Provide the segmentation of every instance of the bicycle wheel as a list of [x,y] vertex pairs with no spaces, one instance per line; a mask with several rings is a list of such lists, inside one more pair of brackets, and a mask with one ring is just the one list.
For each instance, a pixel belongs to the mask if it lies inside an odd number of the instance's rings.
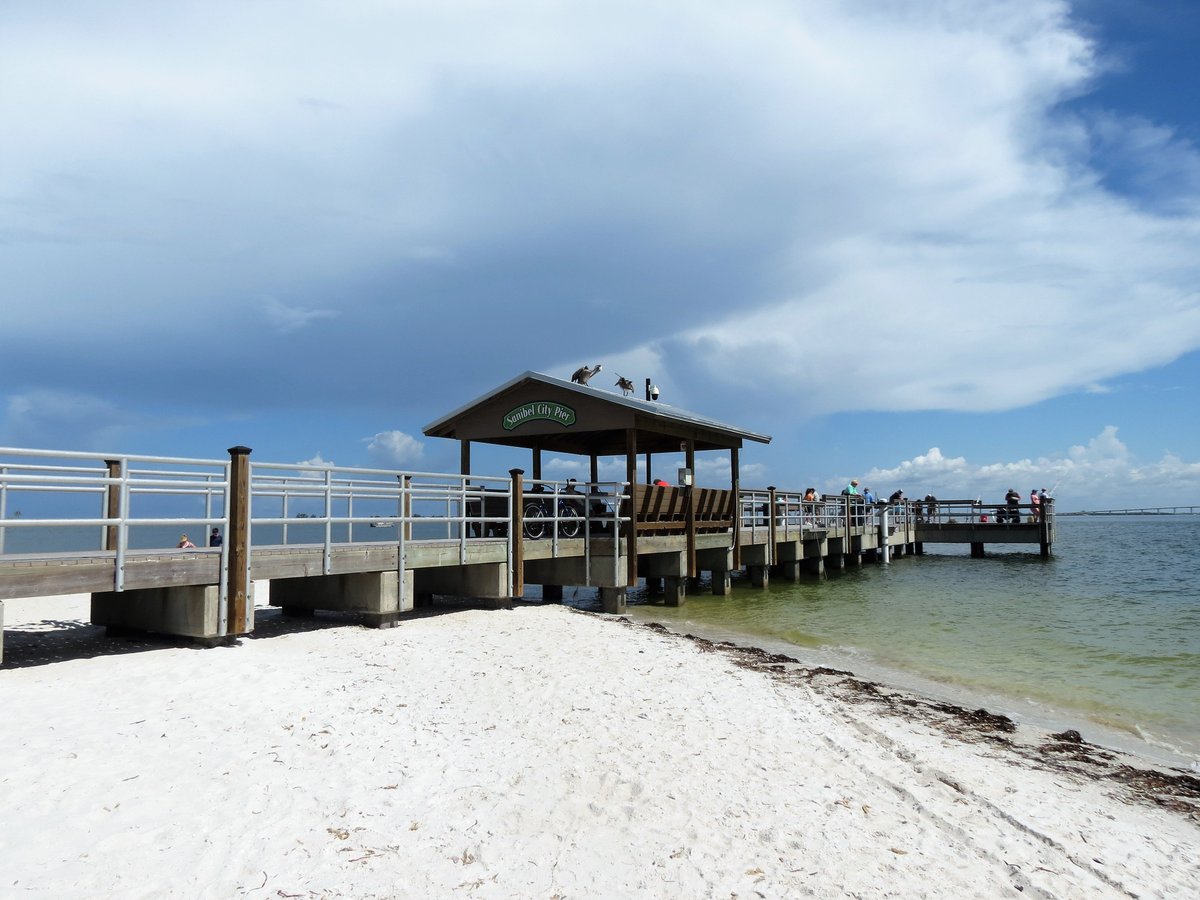
[[539,539],[543,537],[546,531],[546,511],[540,503],[532,502],[524,506],[523,515],[524,519],[523,526],[523,531],[526,537],[532,539]]
[[576,519],[567,517],[575,517],[578,513],[571,505],[565,502],[560,502],[559,507],[559,532],[560,536],[568,538],[574,538],[580,533],[581,527],[581,522]]

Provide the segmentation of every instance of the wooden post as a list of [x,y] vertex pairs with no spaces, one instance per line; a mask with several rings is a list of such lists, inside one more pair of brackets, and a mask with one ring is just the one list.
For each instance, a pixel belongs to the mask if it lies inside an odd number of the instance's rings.
[[740,538],[742,511],[740,503],[740,473],[739,448],[733,447],[731,451],[731,487],[733,495],[734,507],[732,562],[733,569],[737,570],[741,569]]
[[230,482],[227,514],[229,522],[226,538],[227,553],[227,635],[245,634],[249,631],[249,613],[252,609],[248,595],[251,528],[250,523],[250,447],[236,446],[228,449],[231,457]]
[[512,578],[514,599],[523,597],[524,590],[523,551],[523,470],[516,468],[510,470],[512,506],[509,533],[512,546]]
[[[105,518],[117,518],[120,514],[120,484],[109,484],[106,488],[106,499]],[[118,526],[111,525],[106,528],[105,541],[105,551],[116,551],[118,540]],[[107,474],[109,478],[119,479],[122,473],[121,460],[105,460],[107,468]]]
[[1051,555],[1050,522],[1052,517],[1050,507],[1053,501],[1050,497],[1044,497],[1038,510],[1040,554],[1042,559],[1048,559]]
[[469,440],[460,440],[460,474],[465,475],[470,474],[471,468],[471,449]]
[[777,545],[776,486],[768,486],[768,536],[767,565],[773,565],[777,564]]
[[406,541],[412,539],[412,496],[411,491],[412,475],[405,474],[400,476],[402,487],[402,505],[401,512],[403,524],[403,534]]
[[535,446],[532,451],[532,479],[539,482],[542,478],[542,450],[540,446]]
[[598,483],[598,459],[595,453],[590,455],[589,479],[592,484]]
[[696,501],[697,493],[695,489],[695,458],[694,439],[688,438],[686,444],[686,465],[691,475],[691,483],[686,488],[686,528],[687,574],[689,578],[695,578],[698,574],[696,556]]
[[637,496],[638,486],[636,477],[637,429],[626,429],[626,477],[629,495],[627,510],[629,521],[622,524],[626,539],[627,567],[627,586],[632,587],[636,585],[637,579]]

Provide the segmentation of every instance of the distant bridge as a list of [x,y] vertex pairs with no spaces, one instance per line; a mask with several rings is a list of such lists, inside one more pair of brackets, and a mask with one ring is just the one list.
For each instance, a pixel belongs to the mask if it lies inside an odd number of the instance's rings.
[[1073,512],[1057,513],[1061,516],[1121,516],[1144,515],[1200,515],[1200,504],[1190,506],[1154,507],[1146,507],[1122,509],[1098,510],[1082,510]]

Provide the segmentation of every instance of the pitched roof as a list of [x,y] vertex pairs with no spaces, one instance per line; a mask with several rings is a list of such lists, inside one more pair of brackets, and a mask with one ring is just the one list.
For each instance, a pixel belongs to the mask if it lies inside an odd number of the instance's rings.
[[[681,438],[693,438],[697,450],[739,448],[745,439],[769,444],[770,436],[749,431],[668,404],[620,395],[591,386],[581,385],[533,371],[527,371],[424,427],[424,435],[528,447],[536,446],[570,453],[616,455],[625,453],[625,430],[636,429],[638,452],[660,452],[678,450]],[[558,423],[543,424],[533,416],[529,425],[505,425],[503,411],[508,403],[546,401],[579,406],[579,415],[569,426]],[[576,414],[574,407],[568,406],[573,418]]]

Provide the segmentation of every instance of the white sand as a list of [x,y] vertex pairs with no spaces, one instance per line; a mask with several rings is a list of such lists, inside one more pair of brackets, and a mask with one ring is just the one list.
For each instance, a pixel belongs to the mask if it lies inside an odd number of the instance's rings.
[[[167,647],[0,671],[0,897],[841,897],[1200,897],[1199,826],[1181,814],[1116,797],[1113,785],[1030,767],[999,747],[962,743],[935,728],[885,716],[820,691],[738,667],[727,653],[707,653],[684,639],[555,607],[460,612],[413,620],[387,632],[347,626],[256,639],[212,650]],[[40,619],[31,601],[7,605],[9,627]]]

